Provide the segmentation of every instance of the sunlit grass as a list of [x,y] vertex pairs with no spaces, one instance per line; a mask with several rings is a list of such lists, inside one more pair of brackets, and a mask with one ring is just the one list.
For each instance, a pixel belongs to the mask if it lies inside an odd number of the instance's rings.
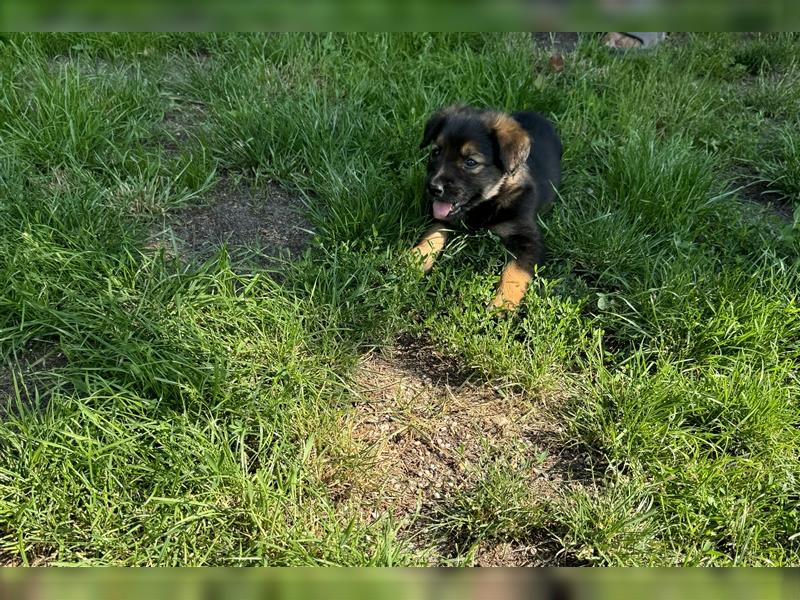
[[[526,35],[69,35],[7,36],[0,47],[0,347],[4,359],[40,343],[59,348],[67,363],[43,381],[22,381],[32,393],[1,399],[8,410],[0,423],[0,559],[15,563],[158,565],[277,565],[469,563],[478,544],[549,539],[574,561],[586,564],[797,564],[800,559],[798,496],[800,313],[797,302],[800,237],[796,224],[738,191],[730,173],[744,169],[797,207],[797,122],[800,117],[796,37],[685,36],[647,54],[615,55],[587,34],[558,73],[546,69],[548,55]],[[330,480],[360,465],[348,439],[354,394],[349,376],[365,348],[391,343],[398,334],[420,335],[477,369],[483,379],[539,397],[551,397],[569,443],[594,457],[596,486],[567,488],[558,499],[526,495],[526,479],[495,464],[480,483],[418,522],[430,547],[415,547],[389,513],[373,520],[330,490]],[[564,184],[555,208],[542,219],[549,257],[517,316],[497,320],[485,311],[505,255],[492,235],[456,239],[426,279],[403,257],[425,224],[419,134],[430,111],[454,101],[543,111],[556,121],[564,139]],[[152,220],[184,204],[210,200],[217,180],[232,172],[257,186],[274,181],[304,200],[317,237],[307,253],[275,279],[269,273],[231,263],[225,252],[201,265],[144,248]],[[778,92],[764,101],[759,93],[778,77]],[[187,136],[173,136],[174,121],[187,128]]]

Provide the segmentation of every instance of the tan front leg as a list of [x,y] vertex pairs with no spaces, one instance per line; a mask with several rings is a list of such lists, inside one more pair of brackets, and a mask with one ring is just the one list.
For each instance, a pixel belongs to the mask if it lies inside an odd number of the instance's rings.
[[421,267],[424,273],[427,273],[432,267],[437,255],[443,250],[450,232],[442,223],[435,223],[426,232],[419,243],[411,250],[422,259]]
[[510,310],[515,310],[525,293],[531,279],[531,275],[530,271],[522,267],[518,261],[512,260],[507,264],[502,273],[500,283],[495,297],[491,304],[494,308],[500,308]]

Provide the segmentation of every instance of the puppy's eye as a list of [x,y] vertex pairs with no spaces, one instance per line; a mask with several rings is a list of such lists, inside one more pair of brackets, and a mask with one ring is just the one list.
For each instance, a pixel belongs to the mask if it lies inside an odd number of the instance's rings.
[[431,154],[433,157],[437,157],[441,152],[441,148],[436,146],[434,146],[431,152]]
[[464,166],[469,169],[473,168],[479,164],[474,159],[468,158],[464,161]]

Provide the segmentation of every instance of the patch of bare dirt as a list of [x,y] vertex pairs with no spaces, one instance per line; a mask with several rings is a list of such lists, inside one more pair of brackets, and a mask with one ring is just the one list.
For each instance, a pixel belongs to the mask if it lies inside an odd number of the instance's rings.
[[[29,550],[26,557],[28,561],[27,566],[34,567],[39,567],[48,566],[56,559],[56,555],[55,551],[51,551],[42,550],[41,554],[36,553],[37,548],[32,552]],[[15,567],[21,567],[26,566],[19,557],[0,550],[0,568]],[[0,598],[6,598],[2,594],[3,590],[0,585]]]
[[176,251],[179,256],[188,261],[204,261],[219,251],[221,245],[226,244],[230,255],[235,260],[252,260],[261,266],[273,266],[281,260],[295,258],[301,255],[312,236],[311,225],[302,212],[302,203],[299,198],[274,185],[255,187],[223,179],[212,193],[211,201],[205,205],[187,207],[171,214],[163,230],[153,234],[147,248],[152,249],[164,248],[168,251]]
[[67,362],[66,358],[54,345],[35,343],[17,352],[15,356],[0,364],[0,417],[6,416],[15,404],[17,397],[26,405],[31,405],[35,403],[38,384],[42,382],[55,370],[65,366]]
[[[475,371],[419,342],[401,339],[393,350],[365,355],[357,372],[356,385],[363,401],[357,405],[353,437],[369,458],[369,468],[360,472],[346,495],[354,499],[372,519],[388,513],[399,519],[417,514],[430,515],[446,504],[457,491],[468,488],[480,478],[483,458],[500,456],[529,470],[531,494],[556,500],[571,485],[590,484],[592,473],[589,458],[582,453],[565,445],[563,429],[540,400],[498,388],[481,381]],[[522,547],[487,549],[487,554],[478,561],[490,562],[501,560],[491,553],[510,553],[515,562],[552,564],[555,551],[552,540],[542,540],[541,544]]]
[[551,540],[542,540],[541,544],[524,544],[505,542],[481,545],[475,556],[474,565],[480,567],[533,567],[556,566],[567,566],[567,561],[558,560],[558,553],[560,549],[556,543]]
[[791,222],[794,217],[794,207],[790,199],[781,192],[773,189],[764,181],[742,182],[741,196],[747,201],[758,204],[767,208],[774,214],[787,222]]

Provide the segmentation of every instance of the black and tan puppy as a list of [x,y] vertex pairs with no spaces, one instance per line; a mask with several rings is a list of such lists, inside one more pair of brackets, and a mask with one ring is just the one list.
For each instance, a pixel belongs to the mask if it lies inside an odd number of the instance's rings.
[[423,271],[430,270],[437,255],[445,246],[449,233],[455,229],[475,230],[488,228],[498,235],[513,257],[503,271],[493,307],[514,309],[523,296],[537,264],[542,260],[544,249],[537,221],[537,213],[552,202],[561,177],[561,142],[553,124],[535,112],[504,113],[455,105],[439,111],[430,118],[425,127],[421,148],[432,146],[427,169],[426,194],[430,201],[434,222],[414,249],[420,256]]

